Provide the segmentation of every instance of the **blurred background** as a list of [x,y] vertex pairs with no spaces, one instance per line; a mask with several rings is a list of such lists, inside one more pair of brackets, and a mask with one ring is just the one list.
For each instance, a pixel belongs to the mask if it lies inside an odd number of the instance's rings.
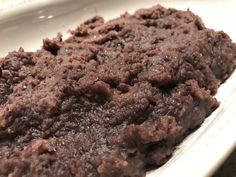
[[0,0],[0,11],[2,9],[11,7],[19,4],[22,3],[29,1],[30,0]]

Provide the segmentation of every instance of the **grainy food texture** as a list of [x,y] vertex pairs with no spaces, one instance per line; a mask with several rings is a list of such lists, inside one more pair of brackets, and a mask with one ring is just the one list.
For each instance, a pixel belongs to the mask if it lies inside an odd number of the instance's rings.
[[98,16],[86,21],[73,31],[68,39],[63,41],[60,32],[55,39],[44,39],[43,47],[35,52],[26,52],[21,48],[17,51],[10,52],[7,56],[0,60],[1,67],[0,78],[0,177],[6,177],[105,177],[144,177],[147,170],[151,168],[155,168],[166,162],[173,152],[177,144],[188,134],[196,128],[220,105],[213,96],[222,82],[229,77],[236,65],[236,46],[224,32],[217,32],[206,28],[200,18],[189,11],[180,11],[173,9],[167,9],[158,5],[148,9],[140,9],[132,15],[125,13],[118,18],[107,22]]

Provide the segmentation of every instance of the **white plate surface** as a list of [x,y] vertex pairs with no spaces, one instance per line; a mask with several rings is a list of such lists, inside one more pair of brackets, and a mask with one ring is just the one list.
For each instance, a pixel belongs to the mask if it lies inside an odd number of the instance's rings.
[[[28,51],[33,51],[39,48],[42,44],[42,38],[55,36],[57,32],[63,32],[65,38],[68,34],[65,32],[69,29],[73,29],[83,21],[95,15],[101,15],[107,20],[117,17],[124,12],[127,11],[131,13],[140,8],[150,7],[159,3],[164,6],[177,8],[186,10],[188,8],[200,16],[203,20],[207,27],[217,30],[222,30],[229,34],[233,41],[236,41],[236,25],[235,21],[236,13],[236,1],[232,0],[226,0],[222,1],[218,0],[158,0],[103,0],[32,0],[25,3],[21,3],[20,5],[5,9],[0,11],[0,56],[6,55],[8,51],[15,50],[22,46]],[[172,158],[166,164],[154,171],[148,172],[147,177],[205,177],[210,176],[236,146],[236,71],[220,88],[216,96],[221,103],[220,107],[209,117],[208,117],[200,128],[189,136],[179,145]]]

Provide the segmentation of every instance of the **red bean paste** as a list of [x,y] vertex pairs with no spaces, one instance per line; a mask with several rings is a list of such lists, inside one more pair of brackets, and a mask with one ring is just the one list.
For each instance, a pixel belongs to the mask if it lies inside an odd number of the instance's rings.
[[236,46],[224,32],[217,32],[206,28],[200,18],[189,11],[179,11],[158,6],[147,9],[140,9],[132,15],[125,13],[118,18],[105,23],[102,17],[97,16],[86,21],[73,31],[68,39],[63,40],[60,32],[57,37],[51,40],[46,38],[43,42],[43,47],[35,52],[26,52],[21,48],[17,51],[10,52],[6,57],[0,59],[1,70],[0,75],[0,177],[8,177],[144,177],[147,170],[151,168],[156,168],[166,162],[173,152],[175,148],[189,133],[195,129],[220,105],[213,96],[216,92],[219,85],[229,77],[236,65]]

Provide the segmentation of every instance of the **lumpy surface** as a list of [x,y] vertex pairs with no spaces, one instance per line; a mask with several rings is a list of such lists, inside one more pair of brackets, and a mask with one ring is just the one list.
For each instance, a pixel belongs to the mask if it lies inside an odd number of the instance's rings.
[[0,78],[0,176],[17,177],[74,177],[144,177],[147,169],[161,165],[170,157],[176,146],[186,135],[201,124],[208,115],[218,107],[218,102],[213,96],[222,82],[227,79],[235,67],[236,61],[236,46],[224,32],[216,32],[205,27],[200,18],[189,11],[180,11],[159,6],[138,10],[132,15],[126,13],[116,19],[106,22],[100,17],[95,17],[85,22],[72,32],[67,40],[63,41],[61,34],[52,40],[48,39],[44,40],[42,49],[35,52],[26,52],[21,48],[17,51],[10,52],[7,56],[0,60],[1,67]]

